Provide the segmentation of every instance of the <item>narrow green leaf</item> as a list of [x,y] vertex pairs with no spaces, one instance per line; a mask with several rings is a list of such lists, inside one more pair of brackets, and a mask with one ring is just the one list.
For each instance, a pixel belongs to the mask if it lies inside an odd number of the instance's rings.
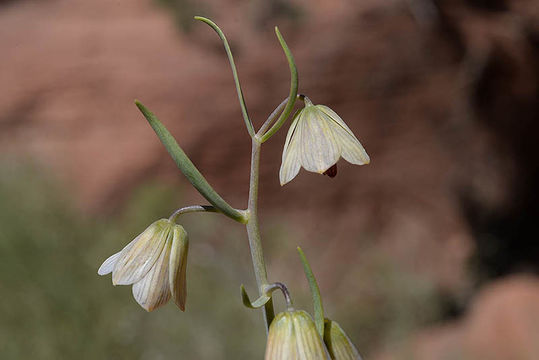
[[316,279],[308,262],[304,253],[300,247],[297,247],[307,280],[308,280],[311,293],[313,301],[314,314],[314,318],[317,330],[323,339],[324,333],[324,314],[322,301],[319,288]]
[[290,91],[287,104],[285,108],[281,114],[279,118],[274,124],[261,138],[261,142],[265,142],[276,132],[277,132],[287,119],[289,116],[294,106],[296,100],[298,89],[298,74],[294,59],[292,54],[280,32],[276,26],[275,31],[278,39],[287,59],[289,66],[291,78]]
[[272,297],[266,295],[266,294],[261,295],[260,297],[253,302],[251,302],[249,297],[245,289],[244,285],[241,285],[241,291],[242,301],[244,305],[245,306],[252,309],[257,309],[263,307],[271,298]]
[[136,100],[135,103],[147,120],[169,153],[179,168],[189,181],[199,192],[205,198],[216,208],[222,213],[235,220],[242,223],[246,223],[248,219],[244,213],[232,207],[212,188],[204,177],[195,166],[184,152],[170,133],[154,114],[147,109],[143,104]]
[[236,87],[237,93],[239,100],[243,118],[248,131],[251,137],[254,137],[255,134],[252,122],[249,117],[247,110],[236,67],[230,47],[226,38],[222,31],[214,22],[209,19],[199,16],[195,16],[194,18],[205,23],[211,27],[218,35],[223,42],[226,53],[232,70],[234,80]]

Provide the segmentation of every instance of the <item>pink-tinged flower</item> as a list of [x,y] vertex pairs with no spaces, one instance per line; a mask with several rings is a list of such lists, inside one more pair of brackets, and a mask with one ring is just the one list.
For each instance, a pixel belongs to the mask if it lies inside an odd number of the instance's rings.
[[167,303],[172,296],[176,304],[183,312],[185,308],[186,292],[186,265],[188,250],[188,237],[183,227],[172,222],[167,219],[160,219],[152,224],[119,252],[109,257],[101,266],[98,271],[98,275],[105,275],[112,272],[112,285],[133,285],[132,290],[135,299],[146,311],[151,311]]
[[323,105],[313,105],[309,99],[305,96],[305,107],[296,114],[287,135],[283,151],[282,162],[279,175],[281,185],[288,183],[297,175],[301,167],[309,171],[328,175],[333,178],[337,173],[336,164],[341,156],[350,163],[358,165],[368,164],[371,160],[362,145],[342,119],[332,110],[328,107]]

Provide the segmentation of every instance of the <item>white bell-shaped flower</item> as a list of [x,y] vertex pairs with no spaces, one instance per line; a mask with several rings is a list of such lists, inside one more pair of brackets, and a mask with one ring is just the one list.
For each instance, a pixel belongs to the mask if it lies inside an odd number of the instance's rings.
[[98,271],[98,275],[105,275],[112,272],[112,279],[113,285],[133,285],[132,290],[135,299],[146,311],[151,311],[165,304],[172,297],[179,308],[184,312],[186,296],[186,266],[188,250],[188,237],[183,227],[172,222],[167,219],[161,219],[154,222],[144,231],[119,252],[109,257],[101,266]]
[[323,105],[313,105],[309,99],[305,97],[305,107],[296,114],[287,135],[283,151],[280,173],[280,182],[282,186],[294,178],[302,167],[309,171],[328,175],[332,177],[336,175],[336,164],[341,156],[350,163],[358,165],[368,164],[371,160],[362,145],[342,119],[331,109]]

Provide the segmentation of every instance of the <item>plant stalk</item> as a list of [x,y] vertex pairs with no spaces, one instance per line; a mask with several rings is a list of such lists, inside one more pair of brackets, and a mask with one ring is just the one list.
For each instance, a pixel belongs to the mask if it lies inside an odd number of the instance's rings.
[[169,217],[169,221],[174,222],[176,222],[179,216],[183,215],[183,214],[199,212],[212,212],[216,213],[220,211],[219,210],[213,206],[207,205],[192,205],[194,206],[183,207],[178,209]]
[[223,42],[224,47],[231,67],[239,101],[244,121],[250,136],[252,138],[256,135],[251,121],[248,114],[247,109],[238,76],[236,67],[230,47],[226,38],[224,34],[220,28],[212,21],[210,19],[199,16],[195,16],[194,18],[203,22],[210,26],[216,32]]
[[[289,100],[288,96],[287,98],[282,101],[274,110],[269,116],[265,122],[258,131],[257,134],[258,136],[262,137],[277,118],[277,114],[278,116],[283,110],[287,104]],[[305,96],[301,94],[297,94],[297,99],[304,101],[305,97]]]
[[[267,274],[263,253],[258,218],[258,193],[260,156],[261,144],[257,136],[252,139],[252,150],[249,194],[248,207],[248,221],[246,226],[250,249],[259,295],[263,294],[268,283]],[[272,298],[265,305],[263,309],[266,328],[266,333],[274,317],[274,312]]]

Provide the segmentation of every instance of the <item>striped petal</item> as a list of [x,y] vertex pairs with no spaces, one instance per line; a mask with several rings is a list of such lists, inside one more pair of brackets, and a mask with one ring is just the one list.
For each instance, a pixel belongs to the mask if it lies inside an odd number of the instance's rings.
[[105,260],[98,270],[98,274],[101,275],[106,275],[112,272],[121,253],[122,252],[117,252],[119,253],[114,254]]
[[309,314],[301,310],[300,315],[293,318],[298,352],[297,359],[306,360],[331,360],[331,359],[320,336],[317,331],[313,321]]
[[337,360],[361,360],[361,357],[358,351],[339,324],[328,319],[325,319],[324,334],[324,341],[331,355],[332,359]]
[[338,124],[336,122],[333,130],[338,140],[341,150],[341,155],[344,159],[353,164],[358,165],[362,165],[370,163],[370,159],[364,148],[354,135],[348,132]]
[[174,229],[171,253],[169,263],[169,287],[175,302],[179,308],[183,311],[185,310],[186,296],[186,270],[188,250],[188,236],[184,229],[179,225],[175,225]]
[[291,310],[278,314],[272,322],[269,331],[265,356],[265,360],[330,360],[329,354],[320,336],[310,315],[304,311],[299,311]]
[[284,185],[293,179],[298,173],[301,167],[300,156],[300,145],[301,133],[300,135],[301,126],[298,126],[298,121],[301,115],[301,111],[296,115],[287,135],[283,151],[282,162],[279,173],[280,182],[281,186]]
[[149,227],[127,246],[121,251],[113,271],[112,281],[114,285],[129,285],[138,282],[147,274],[158,259],[162,252],[171,229],[171,223],[166,219],[162,219],[153,223]]
[[316,106],[306,106],[304,110],[298,126],[302,126],[301,133],[301,144],[302,148],[301,159],[302,166],[307,170],[312,172],[323,173],[329,168],[337,162],[340,156],[340,148],[334,136],[332,125],[333,121],[324,113],[318,110]]
[[343,121],[338,114],[326,106],[322,105],[317,105],[316,107],[326,114],[333,122],[332,126],[335,136],[340,147],[340,154],[344,159],[353,164],[362,165],[370,163],[370,159],[364,148],[347,125]]
[[297,348],[295,340],[294,327],[293,323],[291,320],[291,316],[288,312],[284,312],[277,315],[271,324],[266,347],[265,360],[297,359]]
[[348,132],[353,136],[355,137],[352,131],[351,130],[342,119],[338,114],[328,107],[324,105],[316,105],[316,107],[322,111],[327,115],[334,121],[336,122]]
[[167,303],[171,296],[169,284],[169,260],[171,253],[171,243],[168,242],[151,269],[147,273],[142,279],[133,285],[132,292],[135,299],[146,311],[151,311]]

